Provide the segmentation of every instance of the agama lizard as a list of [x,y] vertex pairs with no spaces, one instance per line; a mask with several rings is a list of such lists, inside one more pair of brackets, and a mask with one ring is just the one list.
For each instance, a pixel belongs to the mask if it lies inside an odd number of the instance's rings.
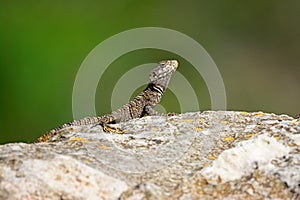
[[167,60],[165,61],[161,61],[157,67],[153,69],[149,75],[150,81],[147,86],[146,89],[131,101],[120,108],[114,111],[110,114],[105,115],[100,117],[88,117],[70,122],[62,125],[52,130],[35,140],[34,143],[45,142],[59,131],[67,127],[85,125],[94,124],[102,126],[104,131],[107,132],[114,130],[110,128],[109,124],[124,122],[136,118],[140,118],[146,115],[162,115],[153,109],[154,106],[159,103],[161,99],[163,94],[166,90],[173,73],[175,72],[178,66],[178,62],[175,60]]

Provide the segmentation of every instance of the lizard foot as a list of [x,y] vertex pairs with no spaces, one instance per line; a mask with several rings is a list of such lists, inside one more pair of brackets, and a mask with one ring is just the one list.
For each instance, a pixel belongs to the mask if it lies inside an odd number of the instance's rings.
[[124,134],[126,131],[114,126],[115,125],[109,124],[103,124],[103,130],[106,132],[108,132],[120,134]]

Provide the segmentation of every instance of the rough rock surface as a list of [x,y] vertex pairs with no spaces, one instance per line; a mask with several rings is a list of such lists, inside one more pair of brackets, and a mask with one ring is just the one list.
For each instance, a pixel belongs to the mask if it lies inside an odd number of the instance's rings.
[[118,134],[104,133],[99,126],[83,126],[64,129],[44,143],[35,144],[13,143],[0,146],[0,199],[103,199],[236,199],[300,199],[300,120],[284,115],[278,115],[259,112],[252,113],[225,111],[209,111],[201,113],[188,113],[170,117],[146,117],[115,125],[127,131],[125,134]]

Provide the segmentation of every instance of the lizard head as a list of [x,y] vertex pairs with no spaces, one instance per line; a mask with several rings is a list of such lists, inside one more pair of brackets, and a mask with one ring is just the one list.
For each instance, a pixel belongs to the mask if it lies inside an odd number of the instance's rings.
[[168,85],[173,73],[175,72],[178,66],[178,61],[176,60],[164,60],[166,61],[161,61],[157,67],[152,70],[149,76],[150,78],[150,83],[154,89],[161,93],[162,93],[165,91],[168,86]]

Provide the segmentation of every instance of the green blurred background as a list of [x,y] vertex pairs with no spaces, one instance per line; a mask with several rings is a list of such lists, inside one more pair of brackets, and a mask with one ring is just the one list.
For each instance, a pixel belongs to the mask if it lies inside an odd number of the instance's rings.
[[[228,110],[262,111],[294,115],[300,112],[299,95],[300,77],[300,1],[294,0],[280,1],[276,0],[254,1],[238,1],[234,0],[222,1],[145,1],[129,0],[106,2],[89,0],[85,1],[72,0],[62,1],[49,0],[33,1],[9,1],[1,0],[0,5],[0,83],[1,87],[0,110],[1,114],[0,123],[0,143],[14,142],[19,141],[29,142],[52,128],[72,120],[72,92],[74,80],[81,63],[90,51],[103,40],[118,33],[132,28],[152,26],[170,28],[186,34],[199,42],[205,48],[215,61],[222,75],[226,89]],[[179,72],[183,73],[188,80],[194,79],[193,87],[199,94],[201,111],[210,109],[210,101],[206,86],[200,77],[194,76],[194,72],[187,62],[171,53],[148,49],[132,52],[122,56],[112,64],[101,81],[105,83],[98,87],[96,100],[97,104],[97,113],[101,115],[110,111],[110,99],[114,80],[122,75],[120,68],[127,70],[134,66],[167,58],[178,58],[181,62]],[[169,90],[164,97],[162,104],[167,107],[167,111],[179,111],[178,104]],[[112,75],[115,79],[111,80]]]

